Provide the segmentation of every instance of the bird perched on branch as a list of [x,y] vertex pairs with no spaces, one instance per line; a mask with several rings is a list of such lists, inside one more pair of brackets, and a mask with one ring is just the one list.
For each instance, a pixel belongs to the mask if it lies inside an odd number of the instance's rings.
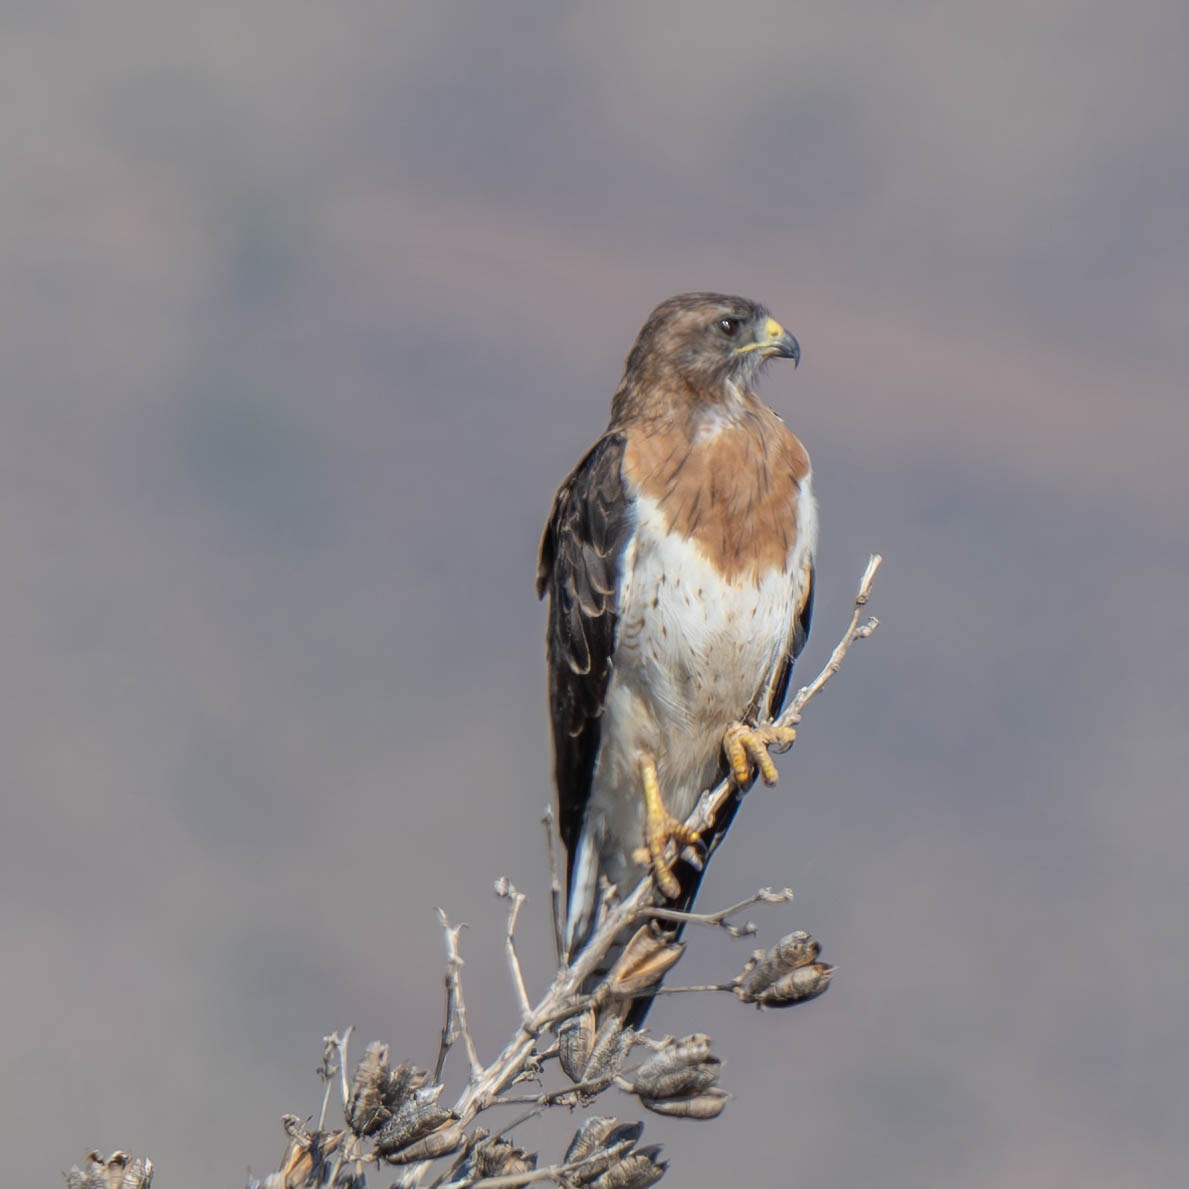
[[659,893],[676,908],[688,908],[697,892],[702,863],[681,857],[688,847],[708,858],[731,821],[737,796],[701,839],[683,825],[702,792],[730,772],[740,791],[749,785],[757,768],[769,784],[777,775],[767,748],[791,745],[795,733],[767,725],[784,704],[793,663],[809,632],[817,526],[809,459],[802,444],[753,390],[759,371],[772,358],[800,359],[798,342],[760,305],[738,297],[696,292],[670,298],[653,310],[630,351],[605,432],[563,483],[556,496],[539,552],[538,595],[549,595],[547,643],[560,831],[568,855],[567,950],[576,953],[594,925],[602,876],[625,894],[651,869]]

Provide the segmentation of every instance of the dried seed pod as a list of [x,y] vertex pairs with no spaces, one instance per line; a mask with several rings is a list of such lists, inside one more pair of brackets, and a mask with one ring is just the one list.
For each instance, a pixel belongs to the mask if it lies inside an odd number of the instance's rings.
[[309,1146],[310,1135],[305,1126],[302,1118],[293,1114],[284,1114],[281,1120],[283,1130],[291,1139],[305,1148]]
[[627,1144],[630,1150],[639,1140],[644,1130],[644,1124],[640,1122],[617,1125],[607,1136],[604,1141],[603,1146],[609,1150],[623,1144]]
[[640,1096],[654,1100],[674,1098],[687,1098],[714,1086],[723,1063],[711,1051],[711,1040],[706,1034],[693,1034],[660,1048],[642,1064],[633,1077],[633,1089]]
[[560,1066],[572,1082],[581,1082],[594,1045],[596,1033],[596,1017],[593,1009],[589,1009],[565,1020],[556,1030]]
[[717,1081],[721,1067],[721,1060],[715,1057],[708,1061],[642,1076],[642,1071],[636,1075],[633,1081],[633,1089],[640,1097],[655,1100],[686,1098],[711,1088]]
[[653,1053],[641,1066],[636,1077],[643,1075],[647,1077],[686,1066],[706,1062],[713,1058],[711,1038],[706,1034],[691,1034],[677,1040],[671,1040]]
[[[146,1158],[134,1158],[123,1152],[115,1154],[122,1158],[123,1173],[119,1181],[119,1189],[150,1189],[153,1172],[152,1162]],[[111,1170],[115,1155],[109,1161],[109,1170]]]
[[408,1062],[401,1062],[389,1073],[386,1087],[383,1092],[384,1102],[388,1109],[394,1113],[416,1092],[424,1088],[429,1081],[430,1076],[428,1072],[420,1069]]
[[348,1125],[356,1135],[368,1135],[377,1130],[391,1117],[392,1112],[386,1105],[384,1100],[389,1078],[388,1061],[388,1046],[380,1042],[369,1044],[355,1072],[345,1114]]
[[330,1176],[325,1162],[339,1148],[346,1133],[342,1131],[327,1132],[307,1131],[300,1120],[291,1115],[285,1117],[283,1121],[289,1140],[279,1166],[278,1173],[282,1186],[303,1185],[316,1182],[320,1184]]
[[489,1139],[483,1128],[478,1128],[465,1138],[470,1147],[449,1172],[449,1181],[480,1181],[487,1177],[511,1176],[521,1172],[532,1172],[536,1167],[536,1152],[529,1152],[496,1136]]
[[379,1154],[390,1160],[402,1150],[455,1120],[456,1116],[453,1112],[436,1104],[443,1088],[440,1084],[415,1091],[376,1135],[376,1148]]
[[[617,1118],[592,1116],[587,1118],[575,1133],[567,1149],[563,1160],[564,1164],[576,1163],[601,1148],[611,1146],[629,1138],[634,1142],[638,1139],[643,1129],[643,1124],[632,1124],[617,1127]],[[613,1141],[609,1137],[618,1132],[626,1133]]]
[[825,963],[816,963],[794,969],[763,989],[747,1002],[754,1002],[761,1007],[768,1008],[789,1006],[812,999],[824,993],[828,988],[835,968]]
[[781,939],[769,952],[774,967],[785,972],[811,963],[817,960],[821,949],[821,943],[805,931],[795,931]]
[[700,1093],[681,1098],[672,1098],[660,1100],[641,1097],[640,1101],[646,1108],[664,1116],[689,1119],[704,1120],[716,1118],[722,1111],[731,1098],[730,1094],[720,1088],[712,1087]]
[[516,1149],[514,1154],[503,1167],[501,1175],[509,1175],[532,1172],[538,1167],[538,1154],[529,1152],[522,1149]]
[[477,1180],[490,1177],[503,1176],[533,1171],[537,1165],[537,1155],[526,1151],[499,1137],[483,1138],[474,1146],[459,1166],[451,1171],[450,1180]]
[[145,1158],[135,1158],[122,1151],[117,1151],[105,1160],[101,1152],[93,1150],[86,1155],[86,1167],[73,1166],[65,1176],[67,1189],[150,1189],[153,1175],[153,1162]]
[[768,951],[756,951],[748,965],[739,977],[736,992],[744,1002],[751,1002],[767,987],[784,975],[797,968],[811,964],[817,960],[821,947],[819,942],[806,932],[796,931],[783,938]]
[[583,1072],[583,1082],[592,1083],[588,1088],[588,1092],[592,1092],[611,1081],[619,1072],[636,1039],[634,1030],[624,1027],[618,1016],[608,1015],[601,1024],[589,1059]]
[[685,943],[673,941],[659,932],[652,926],[646,924],[640,928],[627,944],[608,976],[608,984],[613,994],[620,996],[630,996],[656,985],[681,957],[685,950]]
[[89,1162],[86,1171],[75,1164],[66,1175],[67,1189],[108,1189],[105,1174],[101,1166],[96,1174],[94,1164]]
[[569,1182],[575,1186],[586,1186],[619,1161],[633,1148],[643,1132],[643,1123],[634,1123],[615,1126],[613,1117],[586,1121],[594,1127],[584,1125],[574,1137],[564,1159],[567,1164],[585,1161],[582,1167],[569,1174]]
[[395,1152],[385,1153],[385,1159],[394,1164],[412,1163],[416,1161],[436,1159],[453,1153],[460,1147],[465,1138],[462,1127],[455,1122],[435,1130]]
[[590,1189],[644,1189],[657,1183],[664,1175],[668,1166],[659,1160],[660,1148],[655,1146],[631,1153],[615,1164],[590,1183]]

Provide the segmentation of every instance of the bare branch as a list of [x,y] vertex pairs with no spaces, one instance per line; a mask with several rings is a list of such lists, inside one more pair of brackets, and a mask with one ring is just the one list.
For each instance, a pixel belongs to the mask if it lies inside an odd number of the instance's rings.
[[640,992],[634,997],[642,997],[646,995],[670,995],[713,992],[735,991],[735,983],[721,983],[684,986],[663,986]]
[[446,1015],[433,1081],[439,1082],[447,1055],[454,1042],[461,1036],[465,1045],[470,1065],[471,1084],[483,1078],[485,1070],[478,1056],[469,1026],[461,982],[461,969],[464,964],[459,951],[459,937],[466,924],[451,926],[444,909],[439,908],[435,911],[444,931],[447,954],[447,965],[445,977],[446,997]]
[[564,953],[564,923],[562,905],[563,888],[558,855],[554,811],[550,804],[546,809],[542,822],[545,828],[550,877],[550,888],[551,910],[555,948],[555,958],[560,967]]
[[652,907],[641,910],[641,915],[648,918],[674,922],[698,924],[722,929],[734,938],[754,935],[758,929],[751,921],[739,926],[729,923],[727,918],[744,909],[758,903],[773,905],[790,902],[794,895],[791,887],[776,891],[769,888],[764,888],[742,901],[713,913],[701,913],[685,912],[659,907]]
[[516,949],[514,936],[517,919],[521,908],[527,898],[525,894],[519,892],[506,877],[502,877],[495,884],[496,894],[510,901],[509,913],[505,937],[505,946],[514,985],[516,990],[522,1019],[527,1018],[532,1010],[522,969]]
[[318,1072],[320,1078],[326,1083],[317,1126],[317,1130],[323,1130],[333,1083],[333,1071],[329,1066],[329,1054],[335,1052],[335,1047],[332,1042],[337,1040],[337,1032],[330,1037],[324,1037],[324,1044],[323,1063]]
[[339,1074],[344,1107],[348,1102],[350,1091],[347,1072],[348,1066],[347,1048],[350,1037],[354,1029],[353,1025],[347,1028],[342,1035],[337,1032],[323,1038],[324,1046],[322,1063],[319,1069],[319,1076],[327,1083],[321,1108],[317,1130],[323,1129],[335,1072]]
[[860,625],[859,620],[869,599],[875,575],[883,560],[881,555],[875,554],[870,557],[860,582],[854,605],[853,615],[847,631],[833,651],[827,664],[809,685],[800,689],[790,705],[777,721],[778,725],[794,725],[800,722],[801,712],[808,703],[838,671],[851,644],[856,640],[870,638],[878,625],[878,620],[872,616]]

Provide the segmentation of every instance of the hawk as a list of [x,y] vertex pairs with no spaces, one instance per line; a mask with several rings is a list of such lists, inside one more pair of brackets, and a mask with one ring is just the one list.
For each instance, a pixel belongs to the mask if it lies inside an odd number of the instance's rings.
[[[571,955],[583,945],[595,921],[601,876],[625,894],[651,869],[661,897],[686,909],[695,896],[703,865],[681,858],[686,846],[701,846],[707,858],[717,845],[757,767],[769,784],[777,777],[768,747],[788,747],[795,732],[766,725],[779,713],[810,626],[817,522],[809,459],[803,445],[753,390],[757,375],[770,358],[800,359],[799,343],[760,304],[738,297],[696,292],[672,297],[655,308],[638,334],[612,402],[610,424],[558,489],[541,543],[537,595],[549,597],[547,652],[560,832],[569,858],[565,943]],[[738,792],[702,841],[683,825],[700,794],[730,772]]]

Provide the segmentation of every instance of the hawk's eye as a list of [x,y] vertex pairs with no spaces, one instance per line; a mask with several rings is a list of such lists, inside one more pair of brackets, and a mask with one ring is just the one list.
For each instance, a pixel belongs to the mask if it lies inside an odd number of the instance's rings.
[[724,317],[717,322],[719,327],[727,337],[734,337],[738,330],[741,322],[738,319],[730,317]]

